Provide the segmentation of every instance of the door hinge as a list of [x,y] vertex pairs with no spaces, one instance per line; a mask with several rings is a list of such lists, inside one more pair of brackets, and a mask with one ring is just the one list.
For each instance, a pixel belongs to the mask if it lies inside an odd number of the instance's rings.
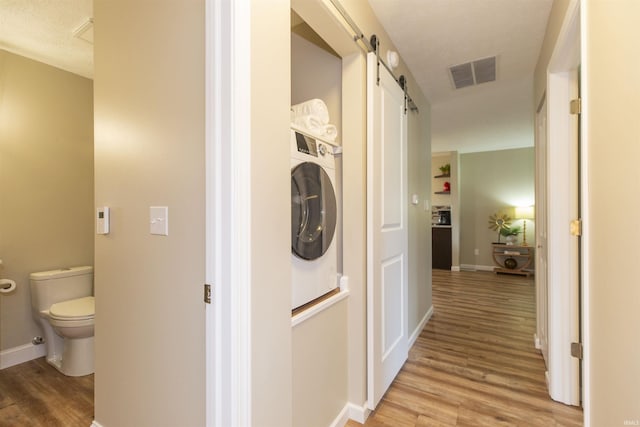
[[582,236],[582,221],[581,219],[577,219],[572,221],[571,222],[570,227],[570,231],[571,235],[576,236]]
[[577,98],[570,101],[570,113],[573,115],[577,115],[581,114],[582,110],[581,105],[581,98]]
[[211,304],[212,294],[211,284],[204,284],[204,302],[207,304]]
[[582,343],[578,342],[575,342],[571,343],[571,356],[575,358],[577,358],[581,360],[583,357],[583,348]]

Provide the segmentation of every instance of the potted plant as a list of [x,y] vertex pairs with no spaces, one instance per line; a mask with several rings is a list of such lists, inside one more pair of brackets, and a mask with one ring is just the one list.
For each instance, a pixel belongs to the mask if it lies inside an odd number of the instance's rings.
[[450,174],[450,164],[448,163],[444,165],[439,167],[439,171],[440,170],[442,175],[449,176]]
[[518,236],[521,232],[520,227],[518,226],[514,226],[512,227],[505,227],[500,229],[500,235],[505,236],[506,244],[509,245],[513,245],[517,242]]

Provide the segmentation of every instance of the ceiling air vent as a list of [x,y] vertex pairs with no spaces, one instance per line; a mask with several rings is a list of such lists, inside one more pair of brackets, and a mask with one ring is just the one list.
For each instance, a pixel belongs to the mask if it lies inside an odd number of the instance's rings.
[[449,67],[449,69],[455,88],[458,89],[483,83],[495,81],[496,77],[496,58],[495,56]]

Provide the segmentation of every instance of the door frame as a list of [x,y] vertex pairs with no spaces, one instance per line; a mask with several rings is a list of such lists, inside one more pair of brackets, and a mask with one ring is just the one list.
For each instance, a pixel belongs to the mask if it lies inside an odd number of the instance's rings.
[[205,406],[207,427],[221,427],[230,425],[247,426],[252,424],[251,416],[250,291],[251,251],[250,229],[250,172],[251,136],[247,121],[250,116],[250,68],[251,0],[205,0],[205,126],[206,200],[205,281],[212,286],[212,304],[205,304]]
[[535,191],[536,203],[535,207],[536,211],[535,217],[536,221],[535,228],[536,236],[535,277],[536,295],[537,329],[535,339],[535,347],[541,351],[546,365],[548,366],[548,288],[547,261],[548,257],[547,232],[547,149],[548,142],[547,137],[548,130],[547,121],[547,100],[545,91],[536,113],[535,128],[536,186]]
[[[578,81],[578,69],[581,63],[581,24],[580,1],[574,0],[569,4],[547,71],[547,124],[548,128],[547,149],[547,184],[548,280],[548,333],[549,342],[548,387],[551,398],[569,405],[580,405],[580,360],[571,357],[570,343],[580,341],[580,306],[585,307],[585,302],[580,300],[579,283],[581,271],[577,238],[569,233],[569,222],[577,218],[577,211],[566,200],[579,200],[579,194],[585,204],[587,170],[583,161],[579,186],[577,147],[568,147],[566,141],[571,139],[578,130],[569,112],[569,101],[577,95]],[[586,241],[582,240],[582,253],[585,253]],[[567,283],[578,283],[578,287],[566,286]],[[584,139],[578,143],[584,145]]]

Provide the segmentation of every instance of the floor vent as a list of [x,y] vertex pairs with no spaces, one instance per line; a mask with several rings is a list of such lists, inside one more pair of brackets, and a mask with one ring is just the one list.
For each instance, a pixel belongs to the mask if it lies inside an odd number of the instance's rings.
[[450,74],[455,88],[458,89],[483,83],[494,81],[496,80],[496,58],[495,56],[453,66],[449,68]]

